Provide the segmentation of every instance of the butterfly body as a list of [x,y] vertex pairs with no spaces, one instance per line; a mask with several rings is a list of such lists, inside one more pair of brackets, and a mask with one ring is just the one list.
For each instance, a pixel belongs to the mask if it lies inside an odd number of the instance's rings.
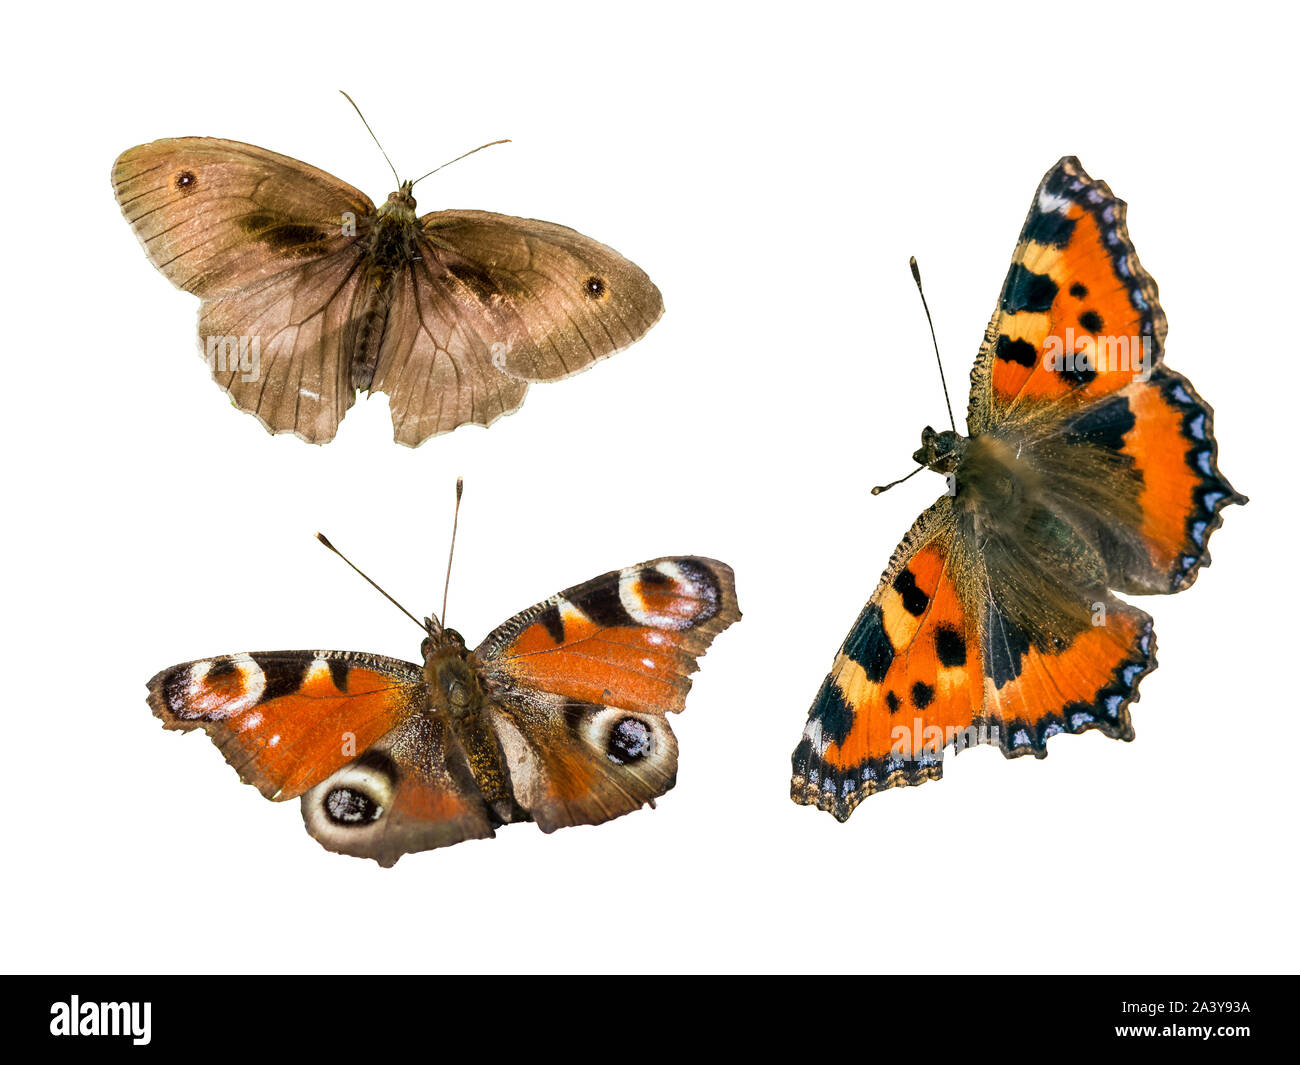
[[500,746],[491,730],[485,711],[488,701],[485,689],[490,683],[485,676],[483,666],[455,630],[440,630],[423,643],[425,683],[428,689],[428,713],[440,718],[464,752],[475,786],[497,822],[503,824],[529,820],[528,815],[513,800]]
[[491,836],[500,825],[533,820],[546,832],[569,825],[596,824],[635,810],[669,790],[675,782],[677,745],[665,715],[682,709],[697,660],[718,633],[740,618],[731,569],[716,560],[672,556],[605,574],[519,613],[471,651],[458,633],[428,619],[422,665],[351,651],[290,651],[236,654],[184,663],[161,672],[149,682],[149,705],[168,729],[205,729],[243,779],[276,801],[300,797],[306,829],[328,849],[392,865],[405,853]]
[[1155,283],[1140,265],[1125,225],[1125,204],[1066,157],[1041,182],[971,376],[968,435],[925,428],[915,461],[948,477],[949,491],[921,515],[900,545],[817,694],[794,758],[791,797],[845,819],[871,793],[940,778],[944,751],[989,742],[1008,756],[1045,756],[1051,736],[1095,730],[1125,741],[1134,737],[1129,712],[1142,678],[1156,666],[1152,618],[1113,594],[1172,594],[1189,587],[1209,558],[1207,544],[1225,506],[1246,501],[1218,471],[1211,410],[1186,380],[1162,363],[1166,326]]
[[378,210],[366,233],[359,233],[359,240],[367,245],[364,288],[366,293],[353,347],[351,382],[355,389],[368,390],[373,381],[384,331],[393,301],[393,289],[399,273],[415,259],[416,207],[409,183],[390,195]]
[[187,137],[156,141],[127,150],[114,162],[113,179],[118,203],[153,263],[174,284],[201,297],[199,344],[216,382],[271,432],[291,432],[314,444],[331,440],[358,390],[388,394],[396,441],[412,446],[466,423],[486,425],[521,406],[530,382],[565,378],[637,341],[662,314],[662,297],[642,270],[613,250],[563,225],[478,211],[448,210],[418,216],[411,182],[405,182],[377,208],[364,194],[321,170],[255,146],[216,138]]

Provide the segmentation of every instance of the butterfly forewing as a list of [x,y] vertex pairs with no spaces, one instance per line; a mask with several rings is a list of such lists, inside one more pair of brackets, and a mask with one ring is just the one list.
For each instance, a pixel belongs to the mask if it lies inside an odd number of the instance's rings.
[[681,556],[663,558],[611,572],[560,593],[520,613],[488,636],[476,651],[489,678],[504,684],[522,684],[583,702],[613,705],[640,712],[660,714],[682,710],[698,662],[716,635],[739,619],[733,572],[726,564],[707,558]]
[[458,210],[432,213],[421,218],[427,252],[442,268],[447,291],[493,349],[496,364],[511,376],[528,381],[548,381],[565,377],[636,342],[658,320],[664,308],[660,292],[640,268],[607,246],[558,224],[476,211]]
[[255,785],[266,797],[278,800],[294,798],[339,769],[402,722],[422,711],[428,699],[421,666],[381,656],[340,651],[277,651],[227,655],[180,664],[157,674],[149,683],[149,705],[167,728],[185,731],[203,727],[244,782]]
[[154,265],[176,285],[207,299],[231,295],[281,272],[330,255],[353,243],[374,207],[364,194],[326,173],[297,160],[255,146],[227,140],[191,137],[159,140],[127,150],[114,163],[113,178],[118,203]]

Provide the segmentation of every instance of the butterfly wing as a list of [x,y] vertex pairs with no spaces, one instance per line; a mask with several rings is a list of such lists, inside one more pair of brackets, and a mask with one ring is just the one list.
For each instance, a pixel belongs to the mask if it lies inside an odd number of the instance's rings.
[[302,795],[302,813],[308,832],[330,851],[370,859],[390,868],[403,854],[451,845],[467,839],[493,837],[493,822],[473,782],[464,752],[441,717],[419,714],[406,719],[363,754]]
[[565,226],[468,209],[432,213],[420,219],[427,249],[443,273],[444,283],[466,319],[476,324],[484,338],[502,345],[497,352],[498,366],[513,377],[529,381],[550,381],[566,377],[634,343],[653,326],[663,312],[662,294],[640,268],[610,248]]
[[811,707],[802,738],[793,755],[792,798],[798,803],[816,806],[845,821],[860,801],[878,790],[921,783],[942,776],[941,750],[950,739],[972,726],[980,714],[982,686],[981,647],[978,619],[967,603],[973,573],[959,556],[955,514],[949,497],[943,497],[919,518],[895,552],[878,586],[844,642]]
[[490,700],[489,718],[505,758],[517,803],[546,831],[572,824],[596,824],[636,809],[673,786],[678,748],[665,714],[682,710],[698,661],[717,634],[740,618],[731,568],[711,559],[673,556],[605,574],[525,610],[492,633],[476,651]]
[[1174,592],[1191,584],[1199,568],[1210,561],[1206,545],[1225,505],[1246,502],[1218,471],[1211,410],[1185,379],[1162,365],[1167,326],[1155,283],[1139,261],[1126,226],[1126,206],[1104,183],[1090,178],[1075,158],[1064,158],[1045,176],[1035,196],[973,371],[968,421],[970,434],[997,433],[1038,454],[1032,456],[1060,489],[1061,504],[1080,512],[1079,524],[1095,524],[1098,513],[1105,519],[1100,530],[1115,589],[1138,593]]
[[1138,681],[1155,666],[1150,617],[1101,591],[1088,625],[1071,628],[1069,638],[1042,634],[1019,623],[1003,601],[1002,578],[992,578],[983,554],[976,551],[951,496],[942,498],[921,516],[895,552],[881,582],[847,637],[811,708],[802,738],[793,755],[792,798],[798,803],[817,806],[844,822],[863,799],[878,791],[941,778],[944,748],[962,750],[977,743],[995,744],[1006,757],[1046,756],[1046,740],[1057,733],[1097,729],[1114,738],[1132,739],[1128,705],[1137,698]]
[[351,245],[332,256],[274,276],[249,290],[218,300],[205,300],[200,309],[200,344],[208,349],[211,374],[239,408],[252,414],[272,433],[291,432],[310,443],[324,444],[335,436],[340,422],[355,399],[351,368],[355,324],[365,302],[364,251]]
[[715,560],[696,557],[667,557],[608,573],[566,590],[522,612],[491,633],[475,652],[496,684],[540,689],[583,702],[614,705],[633,711],[660,714],[682,710],[698,661],[717,634],[739,619],[732,568]]
[[189,137],[158,140],[129,149],[116,159],[112,172],[116,196],[124,214],[154,265],[174,284],[205,299],[226,297],[279,273],[337,253],[357,238],[346,234],[348,215],[354,223],[373,215],[374,205],[364,194],[331,175],[292,158],[247,144],[222,139]]
[[486,425],[521,405],[529,380],[558,380],[639,340],[663,312],[661,295],[642,270],[610,249],[564,226],[478,211],[443,211],[423,216],[416,242],[417,258],[398,273],[371,389],[389,393],[396,441],[413,446],[465,423]]
[[425,706],[427,698],[422,667],[377,655],[331,651],[280,651],[237,654],[184,663],[160,672],[149,683],[148,703],[167,728],[187,731],[202,727],[245,782],[256,786],[264,796],[277,801],[296,797],[335,772]]
[[207,138],[180,138],[157,141],[128,150],[115,163],[113,174],[118,202],[152,262],[177,286],[203,297],[199,329],[200,347],[217,382],[240,408],[256,415],[269,432],[290,431],[315,444],[330,440],[356,395],[349,378],[354,321],[366,294],[361,282],[366,251],[364,236],[375,207],[364,194],[315,167],[252,145]]
[[501,371],[491,361],[490,334],[477,319],[466,318],[445,273],[428,248],[422,248],[420,258],[398,271],[393,283],[392,300],[371,389],[388,393],[395,441],[414,447],[430,437],[469,423],[486,426],[522,405],[528,384]]
[[404,853],[492,835],[492,823],[475,789],[462,751],[437,717],[423,713],[428,703],[422,667],[377,655],[330,651],[289,651],[232,655],[182,664],[161,672],[149,682],[149,705],[168,729],[204,729],[245,782],[255,785],[268,799],[283,800],[300,796],[307,830],[327,849],[391,865]]
[[509,773],[514,800],[544,832],[580,824],[598,824],[638,809],[671,789],[676,780],[677,742],[665,715],[583,702],[537,690],[515,689],[494,698],[487,708],[487,716]]

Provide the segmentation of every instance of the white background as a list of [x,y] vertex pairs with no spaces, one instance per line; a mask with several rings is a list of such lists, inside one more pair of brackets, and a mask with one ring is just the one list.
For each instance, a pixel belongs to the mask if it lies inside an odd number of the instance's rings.
[[[98,971],[1250,971],[1295,967],[1294,610],[1295,263],[1293,26],[1253,6],[1032,5],[870,12],[848,5],[305,5],[172,3],[9,13],[5,90],[8,132],[4,570],[6,607],[4,969]],[[1222,469],[1252,504],[1228,510],[1211,566],[1188,593],[1141,603],[1156,617],[1160,668],[1143,683],[1132,745],[1093,735],[1053,739],[1049,759],[1007,761],[987,747],[947,760],[945,781],[872,797],[846,825],[788,800],[789,759],[817,686],[902,532],[943,486],[929,474],[876,499],[867,489],[907,471],[923,425],[945,419],[928,333],[906,264],[919,257],[959,412],[967,374],[1037,181],[1065,153],[1129,201],[1131,232],[1171,322],[1166,358],[1215,406]],[[449,621],[474,642],[514,611],[597,573],[665,553],[713,554],[735,566],[744,621],[716,641],[680,719],[680,783],[651,811],[546,837],[530,824],[382,868],[325,852],[302,831],[297,802],[273,805],[240,783],[206,738],[164,732],[145,705],[145,680],[174,661],[241,650],[332,647],[418,658],[416,629],[311,539],[321,529],[416,613],[438,604],[456,475],[467,479]],[[516,415],[408,450],[392,444],[385,397],[357,403],[327,448],[272,436],[227,403],[196,356],[196,303],[151,268],[112,199],[109,166],[123,148],[163,136],[213,135],[249,141],[312,162],[382,199],[394,182],[338,87],[355,96],[404,176],[417,174],[485,140],[513,137],[419,186],[420,208],[478,207],[567,223],[635,258],[664,290],[667,315],[640,344],[568,382],[534,387]]]

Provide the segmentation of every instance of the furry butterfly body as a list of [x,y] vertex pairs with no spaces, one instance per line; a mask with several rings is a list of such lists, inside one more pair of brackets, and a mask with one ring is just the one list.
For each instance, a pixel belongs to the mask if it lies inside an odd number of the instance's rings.
[[493,835],[499,825],[532,820],[546,833],[568,825],[597,824],[638,809],[674,785],[678,750],[666,714],[682,710],[698,662],[715,636],[740,618],[731,568],[717,561],[674,556],[605,574],[519,613],[471,651],[457,632],[427,618],[421,665],[370,654],[333,651],[294,651],[227,655],[173,666],[149,681],[149,705],[168,729],[205,729],[241,778],[272,800],[300,798],[306,829],[327,849],[392,865],[403,854]]
[[846,819],[863,799],[880,790],[939,778],[944,748],[993,743],[1007,756],[1045,757],[1050,736],[1094,730],[1125,741],[1134,737],[1129,712],[1142,677],[1155,667],[1155,638],[1150,615],[1112,594],[1173,594],[1190,586],[1209,557],[1207,545],[1226,505],[1246,502],[1218,471],[1211,410],[1186,379],[1163,365],[1166,325],[1155,283],[1138,262],[1125,224],[1125,204],[1069,157],[1048,172],[1038,190],[971,376],[968,435],[925,428],[915,461],[948,477],[950,491],[922,514],[894,553],[879,585],[850,632],[812,705],[802,739],[793,753],[792,798]]
[[452,210],[418,216],[409,181],[377,208],[364,194],[327,173],[291,158],[237,141],[192,137],[156,141],[124,151],[113,166],[116,199],[154,265],[174,284],[201,297],[199,345],[217,383],[272,433],[290,432],[314,444],[331,440],[358,391],[388,393],[396,441],[412,446],[466,423],[486,425],[521,406],[530,382],[562,379],[637,341],[662,314],[662,296],[644,272],[613,250],[564,226],[478,211]]

